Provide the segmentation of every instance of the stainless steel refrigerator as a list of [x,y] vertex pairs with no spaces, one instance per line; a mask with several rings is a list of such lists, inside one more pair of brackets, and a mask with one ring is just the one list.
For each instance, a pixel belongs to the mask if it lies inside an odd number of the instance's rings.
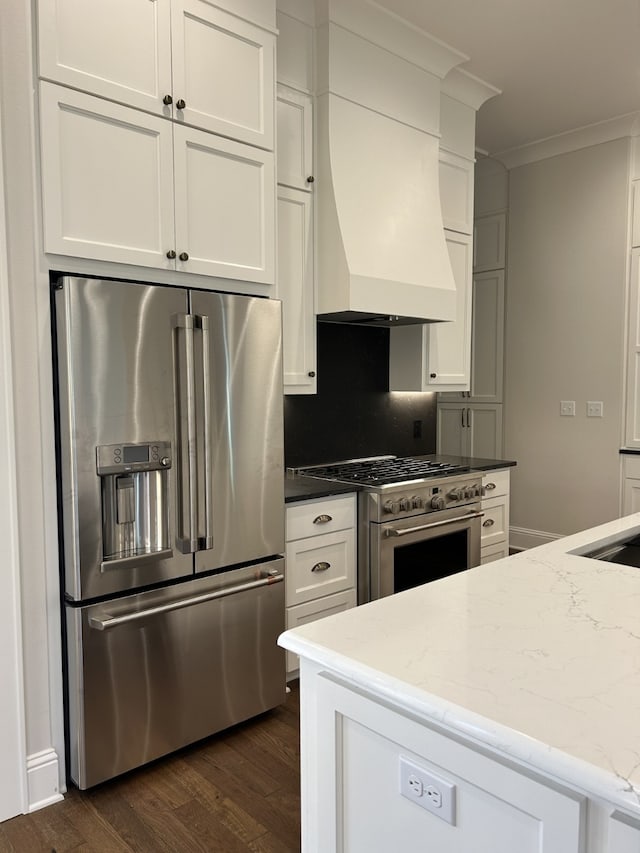
[[274,300],[127,282],[63,276],[54,286],[60,524],[64,593],[70,779],[81,788],[89,787],[280,704],[285,696],[285,655],[275,642],[285,626],[284,581],[283,416],[280,303]]

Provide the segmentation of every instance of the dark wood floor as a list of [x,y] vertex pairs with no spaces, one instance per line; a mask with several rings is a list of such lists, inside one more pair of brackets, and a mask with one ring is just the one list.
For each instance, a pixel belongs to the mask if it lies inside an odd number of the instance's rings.
[[70,851],[94,851],[98,853],[192,853],[247,853],[300,853],[299,744],[299,687],[295,683],[283,706],[146,767],[86,792],[70,789],[63,802],[0,824],[0,853],[66,853]]

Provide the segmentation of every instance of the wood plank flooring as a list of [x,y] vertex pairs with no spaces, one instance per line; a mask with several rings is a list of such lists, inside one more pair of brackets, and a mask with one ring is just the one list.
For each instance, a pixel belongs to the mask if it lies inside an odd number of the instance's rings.
[[296,681],[283,706],[138,770],[85,792],[70,788],[63,802],[0,824],[0,853],[132,853],[300,853],[299,742],[299,689]]

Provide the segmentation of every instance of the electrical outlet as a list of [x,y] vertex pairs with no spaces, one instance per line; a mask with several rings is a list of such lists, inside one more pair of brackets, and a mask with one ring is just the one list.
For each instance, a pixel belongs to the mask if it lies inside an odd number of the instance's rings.
[[455,825],[455,797],[456,785],[436,775],[401,756],[400,761],[400,794],[448,823]]
[[423,424],[422,420],[413,420],[413,438],[422,438],[422,428]]
[[560,416],[575,416],[575,401],[560,401]]
[[603,417],[603,401],[587,401],[587,417]]

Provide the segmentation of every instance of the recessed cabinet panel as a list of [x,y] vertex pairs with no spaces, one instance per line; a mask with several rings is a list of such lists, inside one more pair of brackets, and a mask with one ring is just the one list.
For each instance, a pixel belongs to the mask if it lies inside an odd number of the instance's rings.
[[502,402],[503,388],[504,309],[504,270],[475,274],[473,281],[473,330],[471,364],[471,394],[475,402]]
[[176,109],[176,116],[187,124],[271,150],[274,142],[274,94],[275,38],[270,33],[228,14],[201,0],[184,0],[174,5],[172,36],[174,101],[181,99],[185,102],[184,110]]
[[468,407],[467,419],[469,434],[469,449],[468,453],[471,457],[494,459],[502,458],[502,406],[474,406]]
[[424,367],[425,371],[424,386],[430,390],[438,390],[450,387],[469,387],[469,379],[471,352],[471,330],[472,316],[471,293],[471,242],[469,237],[445,232],[446,242],[456,287],[456,321],[449,323],[430,324],[426,327],[429,341],[428,360]]
[[626,433],[625,446],[630,447],[640,447],[640,249],[634,249],[632,253],[630,278],[628,320],[628,338],[626,413]]
[[439,405],[437,411],[437,453],[442,454],[460,456],[468,456],[468,432],[466,425],[467,407],[452,405]]
[[39,76],[46,78],[140,108],[162,113],[162,97],[171,91],[171,61],[170,8],[167,0],[108,0],[82,0],[39,0],[38,5],[39,47]]
[[311,159],[312,155],[312,105],[311,98],[279,85],[277,101],[277,177],[278,183],[309,192],[313,186],[310,180],[313,170]]
[[164,253],[173,246],[173,200],[171,125],[162,119],[48,83],[41,83],[41,146],[45,252],[168,268],[172,266]]
[[474,163],[452,153],[440,150],[439,171],[441,205],[444,228],[469,235],[473,233],[473,191]]
[[275,250],[275,194],[273,154],[182,126],[174,127],[176,235],[176,248],[179,262],[181,253],[189,254],[183,268],[191,272],[274,284]]
[[500,269],[504,269],[506,254],[506,214],[501,213],[489,216],[477,218],[474,224],[474,254],[473,267],[474,271],[482,271]]
[[282,300],[283,320],[283,364],[285,393],[316,393],[316,344],[313,283],[313,250],[311,220],[311,198],[309,194],[283,187],[278,187],[278,254],[277,297]]

